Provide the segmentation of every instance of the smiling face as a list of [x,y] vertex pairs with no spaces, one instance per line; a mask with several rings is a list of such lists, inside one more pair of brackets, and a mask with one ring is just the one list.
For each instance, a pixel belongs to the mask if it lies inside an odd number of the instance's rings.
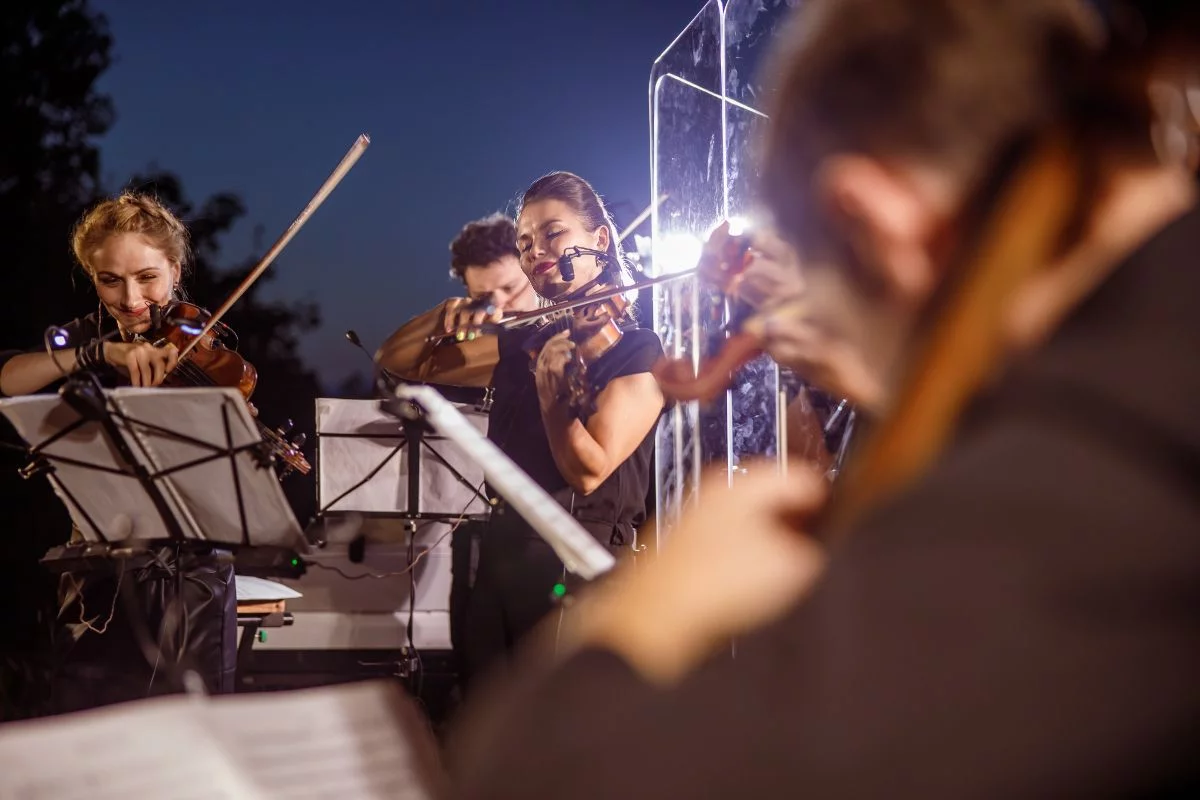
[[141,235],[132,233],[118,233],[108,236],[89,256],[88,261],[97,293],[101,302],[123,331],[130,334],[146,332],[151,327],[150,304],[165,305],[173,298],[173,288],[179,281],[181,268]]
[[522,268],[538,294],[548,299],[562,298],[593,281],[600,273],[602,267],[594,256],[584,255],[573,259],[574,279],[569,282],[563,280],[557,263],[566,250],[575,246],[603,251],[608,249],[611,233],[604,224],[589,232],[582,217],[567,203],[557,199],[548,198],[525,204],[517,221],[517,244]]

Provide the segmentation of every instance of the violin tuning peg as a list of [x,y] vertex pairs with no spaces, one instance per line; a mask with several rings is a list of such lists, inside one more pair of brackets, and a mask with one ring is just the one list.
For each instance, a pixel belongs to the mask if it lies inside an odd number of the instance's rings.
[[281,436],[286,437],[289,432],[294,428],[294,422],[290,419],[286,419],[282,425],[276,430]]
[[306,440],[306,434],[300,433],[296,438],[291,441],[291,446],[297,450],[298,450],[302,447]]

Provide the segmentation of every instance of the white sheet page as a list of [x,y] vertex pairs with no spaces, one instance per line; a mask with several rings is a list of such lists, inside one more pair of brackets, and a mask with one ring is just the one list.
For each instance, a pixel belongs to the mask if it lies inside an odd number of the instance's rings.
[[27,800],[126,800],[130,798],[160,798],[164,800],[266,800],[251,782],[245,780],[221,743],[214,739],[201,714],[207,701],[178,696],[119,704],[100,709],[0,726],[0,797]]
[[213,734],[225,742],[244,773],[251,777],[264,795],[282,800],[309,798],[424,800],[435,796],[434,787],[441,785],[432,735],[413,706],[394,684],[382,680],[311,689],[217,697],[206,708]]

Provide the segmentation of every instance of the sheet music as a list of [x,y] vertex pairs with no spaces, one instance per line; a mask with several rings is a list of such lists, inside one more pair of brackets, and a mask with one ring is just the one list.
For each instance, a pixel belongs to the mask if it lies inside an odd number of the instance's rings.
[[[218,387],[193,389],[127,388],[104,391],[109,403],[133,419],[171,431],[170,435],[121,421],[117,423],[138,460],[152,472],[192,464],[156,480],[171,514],[187,537],[240,544],[243,533],[231,460],[219,452],[227,447],[225,425],[228,421],[232,448],[262,441],[238,390]],[[98,422],[88,422],[44,449],[54,470],[54,488],[88,541],[168,538],[169,531],[153,501],[136,478],[54,460],[55,456],[110,470],[129,470]],[[303,534],[272,470],[261,468],[250,452],[236,455],[237,477],[251,544],[303,547]],[[79,419],[79,415],[55,394],[0,399],[0,408],[28,444],[37,446]],[[90,516],[100,530],[93,530],[86,520]]]
[[256,577],[237,574],[235,578],[236,600],[240,603],[269,602],[294,599],[302,597],[302,593],[284,584]]
[[[402,512],[408,509],[407,479],[412,463],[410,449],[404,445],[403,429],[396,418],[380,410],[378,401],[334,398],[316,398],[318,506],[327,512]],[[472,487],[482,486],[483,477],[479,467],[463,454],[455,443],[431,436],[421,454],[419,507],[422,512],[445,514],[486,513],[486,502],[474,495]],[[486,431],[487,416],[468,408],[463,415],[480,431]],[[433,451],[450,463],[453,471],[440,461]],[[469,484],[462,485],[455,471]]]
[[563,508],[514,463],[493,443],[472,427],[458,410],[430,386],[401,386],[396,391],[396,398],[416,402],[424,411],[428,420],[439,433],[458,444],[461,449],[481,466],[489,484],[495,488],[553,548],[568,570],[587,579],[592,579],[612,568],[616,559],[603,547]]
[[434,796],[432,785],[438,781],[432,736],[393,684],[375,681],[291,692],[215,697],[205,710],[214,733],[222,737],[235,761],[252,778],[262,794],[279,799],[330,798],[425,800]]
[[242,775],[198,712],[204,701],[178,696],[123,704],[92,711],[0,726],[0,797],[27,800],[124,800],[131,798],[151,797],[166,800],[265,800],[266,796]]
[[[107,393],[111,402],[131,418],[212,445],[206,447],[141,426],[130,426],[148,467],[157,471],[177,467],[216,455],[221,448],[246,446],[263,440],[239,391],[229,387],[176,389],[119,388]],[[234,476],[229,457],[223,455],[160,478],[157,483],[194,522],[196,532],[208,540],[236,543],[242,539],[242,523],[238,507]],[[251,544],[295,547],[302,539],[302,532],[273,470],[261,467],[250,452],[241,452],[234,457]]]
[[[156,508],[136,478],[51,460],[55,470],[51,483],[60,500],[67,508],[74,524],[88,540],[138,538],[149,539],[166,537],[166,529]],[[30,395],[0,399],[0,409],[10,421],[22,439],[32,446],[39,446],[57,432],[79,420],[79,415],[55,395]],[[97,422],[88,422],[47,447],[45,455],[63,457],[108,470],[122,470],[127,468]],[[89,515],[101,531],[94,531],[88,521]],[[87,515],[71,500],[72,496],[87,510]]]

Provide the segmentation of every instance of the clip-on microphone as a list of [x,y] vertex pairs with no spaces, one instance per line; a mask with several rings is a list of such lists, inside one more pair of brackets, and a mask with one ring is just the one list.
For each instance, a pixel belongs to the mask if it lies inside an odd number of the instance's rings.
[[595,249],[578,246],[573,246],[566,249],[557,263],[560,274],[564,281],[571,282],[575,277],[575,271],[572,263],[574,259],[584,255],[592,255],[601,266],[601,274],[610,273],[610,280],[614,277],[611,273],[613,272],[614,258],[607,252]]
[[567,282],[572,282],[575,278],[575,273],[573,265],[573,259],[580,254],[577,248],[569,248],[558,260],[558,267],[561,278]]

